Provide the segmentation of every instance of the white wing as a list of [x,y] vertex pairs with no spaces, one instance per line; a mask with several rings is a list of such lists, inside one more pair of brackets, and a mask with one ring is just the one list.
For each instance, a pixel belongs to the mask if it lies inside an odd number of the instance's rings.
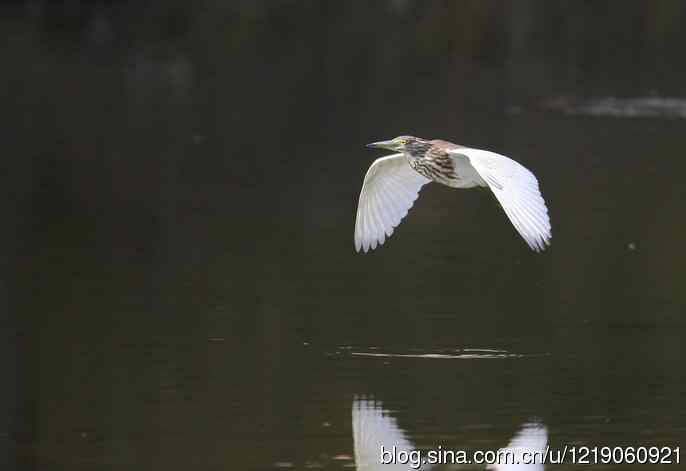
[[536,177],[527,169],[515,161],[499,154],[483,150],[468,148],[460,148],[453,151],[454,157],[464,156],[492,191],[517,231],[524,239],[531,249],[538,252],[544,250],[546,246],[550,244],[551,234],[551,227],[547,207],[541,195]]
[[543,456],[546,450],[548,437],[547,429],[543,424],[534,422],[525,424],[509,443],[507,447],[499,450],[501,464],[492,465],[487,468],[497,471],[544,471]]
[[[412,469],[409,463],[381,464],[382,450],[392,452],[394,447],[396,456],[401,450],[408,453],[413,451],[413,445],[409,442],[404,433],[398,426],[396,420],[388,415],[379,402],[357,397],[353,400],[352,409],[352,420],[355,463],[358,471],[384,471],[407,470]],[[386,454],[386,458],[389,462],[391,454]],[[422,466],[422,469],[428,469],[428,466]]]
[[355,228],[355,246],[358,253],[361,249],[365,252],[384,243],[386,237],[390,237],[394,228],[398,226],[414,203],[422,186],[431,181],[411,169],[405,155],[399,153],[377,159],[370,167],[365,177],[358,204]]

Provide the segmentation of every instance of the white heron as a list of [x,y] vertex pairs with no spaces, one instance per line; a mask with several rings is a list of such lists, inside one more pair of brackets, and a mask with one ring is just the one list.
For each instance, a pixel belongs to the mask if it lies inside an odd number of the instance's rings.
[[414,203],[422,187],[432,181],[455,188],[489,187],[515,228],[533,251],[540,252],[550,244],[551,228],[547,207],[541,195],[537,179],[529,170],[508,157],[489,151],[466,147],[440,140],[427,140],[410,136],[400,136],[391,140],[372,143],[368,147],[387,149],[398,153],[377,159],[367,171],[359,199],[355,227],[355,249],[366,252],[383,244],[386,238],[390,237]]

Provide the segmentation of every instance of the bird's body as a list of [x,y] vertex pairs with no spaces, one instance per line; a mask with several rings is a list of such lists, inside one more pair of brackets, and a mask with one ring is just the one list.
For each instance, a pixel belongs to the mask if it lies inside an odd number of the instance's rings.
[[489,187],[515,227],[533,251],[542,251],[551,239],[551,229],[546,205],[540,193],[537,180],[531,172],[513,160],[494,152],[466,147],[440,140],[425,140],[409,136],[402,136],[392,140],[375,143],[369,146],[392,150],[401,152],[375,160],[366,174],[358,205],[355,232],[355,244],[357,251],[373,249],[384,243],[407,213],[416,199],[421,188],[432,181],[454,188]]
[[445,141],[439,140],[432,140],[426,142],[431,145],[422,153],[408,152],[405,155],[411,168],[421,175],[435,182],[440,183],[453,188],[470,188],[476,186],[483,186],[483,181],[466,160],[453,158],[454,153],[465,147]]

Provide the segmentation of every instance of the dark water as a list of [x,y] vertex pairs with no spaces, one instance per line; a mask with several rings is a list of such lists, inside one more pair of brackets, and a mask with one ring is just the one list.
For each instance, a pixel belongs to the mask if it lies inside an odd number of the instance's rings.
[[[2,282],[0,422],[1,469],[35,470],[340,469],[354,467],[353,410],[366,410],[396,424],[417,448],[499,449],[529,422],[546,428],[549,446],[682,446],[685,442],[686,193],[686,122],[678,114],[561,113],[560,103],[606,97],[686,97],[686,66],[683,61],[686,8],[681,2],[521,2],[504,8],[501,2],[393,2],[105,2],[9,2],[2,5],[2,176]],[[537,173],[549,205],[553,228],[552,248],[541,255],[530,252],[487,192],[428,187],[387,245],[370,255],[354,254],[352,237],[356,200],[366,168],[380,154],[364,149],[364,143],[405,133],[446,139],[511,155]],[[614,465],[601,469],[644,469],[650,465]]]

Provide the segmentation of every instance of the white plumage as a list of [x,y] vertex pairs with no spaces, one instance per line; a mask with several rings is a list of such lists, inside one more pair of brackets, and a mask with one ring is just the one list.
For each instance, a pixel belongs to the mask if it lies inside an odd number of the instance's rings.
[[358,205],[355,232],[355,246],[358,253],[361,249],[365,252],[384,243],[386,237],[390,237],[395,229],[407,214],[417,198],[421,187],[431,181],[413,170],[403,154],[399,153],[377,159],[370,167],[365,177]]
[[[545,202],[541,195],[536,177],[527,169],[513,160],[493,152],[453,145],[445,150],[452,161],[454,176],[446,184],[455,188],[469,188],[475,186],[489,187],[517,231],[533,251],[542,251],[551,241],[551,227]],[[421,187],[433,180],[415,172],[417,158],[405,153],[398,153],[377,159],[369,169],[365,177],[358,204],[355,231],[355,246],[357,251],[367,251],[383,244],[405,216],[417,198]]]
[[551,236],[551,227],[545,202],[541,195],[537,179],[530,171],[515,161],[497,153],[478,149],[464,148],[452,152],[458,159],[460,155],[466,156],[472,166],[492,191],[517,231],[524,239],[531,249],[538,252],[544,250],[549,243]]
[[487,469],[495,471],[544,471],[544,465],[543,461],[547,446],[548,436],[547,429],[543,424],[536,422],[532,422],[524,425],[508,444],[506,448],[500,448],[499,453],[502,460],[508,462],[503,462],[489,465]]
[[[417,461],[421,463],[421,469],[428,471],[433,467],[427,461],[428,456],[417,449],[409,440],[406,434],[398,425],[396,420],[383,408],[381,403],[372,399],[354,397],[352,405],[352,425],[355,463],[357,471],[384,471],[417,469]],[[547,427],[538,421],[533,421],[524,424],[505,447],[498,450],[499,463],[487,464],[486,469],[494,471],[544,471],[543,457],[546,452],[548,437]],[[396,458],[404,454],[405,462],[381,463],[382,450],[394,452]],[[384,459],[389,459],[390,455],[386,454]]]
[[[407,453],[413,452],[417,453],[403,431],[399,428],[395,419],[388,415],[387,411],[383,409],[380,403],[370,399],[356,397],[353,401],[352,408],[352,422],[355,462],[357,471],[394,471],[417,469],[412,467],[412,463],[381,463],[381,450],[395,450],[396,457],[400,451]],[[422,465],[421,470],[430,470],[430,465]]]

